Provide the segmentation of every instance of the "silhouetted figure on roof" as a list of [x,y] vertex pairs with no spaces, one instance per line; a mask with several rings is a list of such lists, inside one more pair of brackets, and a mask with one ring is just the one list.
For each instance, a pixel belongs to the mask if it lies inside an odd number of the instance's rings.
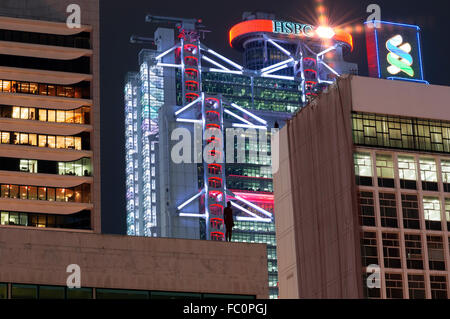
[[232,233],[232,229],[234,225],[233,212],[233,211],[231,207],[231,203],[229,200],[227,203],[227,206],[224,210],[224,220],[226,231],[225,230],[225,235],[226,241],[231,241]]
[[279,125],[277,121],[275,121],[274,126],[274,128],[279,128]]

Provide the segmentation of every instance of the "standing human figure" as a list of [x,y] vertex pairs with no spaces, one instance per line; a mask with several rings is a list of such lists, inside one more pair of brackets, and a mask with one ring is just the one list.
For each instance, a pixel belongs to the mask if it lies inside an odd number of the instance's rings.
[[231,207],[231,203],[229,200],[227,203],[227,206],[224,210],[224,219],[226,231],[225,230],[225,235],[226,241],[231,241],[232,235],[232,229],[234,225],[233,212],[233,211]]

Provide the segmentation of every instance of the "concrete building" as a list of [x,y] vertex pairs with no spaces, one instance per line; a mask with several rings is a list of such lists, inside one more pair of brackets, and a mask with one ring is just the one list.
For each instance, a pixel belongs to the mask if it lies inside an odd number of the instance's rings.
[[[280,132],[280,169],[274,176],[276,226],[280,298],[448,298],[449,294],[450,168],[450,114],[448,107],[450,88],[403,81],[394,81],[352,76],[340,80],[294,116]],[[379,268],[379,285],[371,279],[376,277]]]
[[[1,1],[0,8],[0,213],[0,298],[77,299],[133,298],[215,298],[219,297],[268,298],[266,249],[264,245],[230,244],[197,241],[100,235],[100,162],[99,39],[99,1],[85,0],[77,1],[81,9],[81,28],[70,29],[66,25],[66,8],[72,1],[59,0]],[[80,266],[81,288],[70,289],[66,286],[68,276],[67,267],[73,264]]]

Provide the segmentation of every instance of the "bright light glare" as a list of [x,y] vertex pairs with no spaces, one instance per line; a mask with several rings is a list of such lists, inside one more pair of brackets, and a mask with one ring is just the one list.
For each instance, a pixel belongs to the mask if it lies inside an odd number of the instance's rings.
[[321,38],[331,39],[335,34],[334,30],[330,27],[323,26],[319,26],[315,31],[317,35]]

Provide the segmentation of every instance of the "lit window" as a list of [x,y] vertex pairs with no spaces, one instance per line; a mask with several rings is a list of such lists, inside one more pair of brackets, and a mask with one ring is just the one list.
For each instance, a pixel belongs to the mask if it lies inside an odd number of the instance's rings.
[[437,182],[436,165],[436,163],[434,159],[430,158],[421,158],[420,161],[420,165],[421,177],[422,181]]

